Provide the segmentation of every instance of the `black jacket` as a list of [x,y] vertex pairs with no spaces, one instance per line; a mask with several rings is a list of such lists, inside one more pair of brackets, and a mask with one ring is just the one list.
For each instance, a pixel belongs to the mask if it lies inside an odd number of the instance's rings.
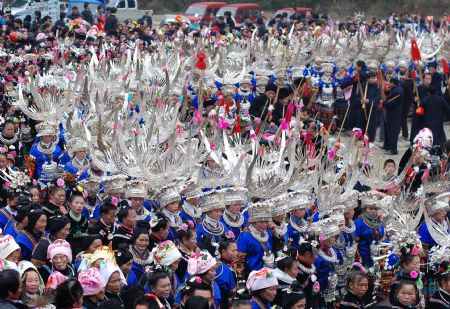
[[124,243],[128,245],[130,245],[133,243],[132,238],[133,231],[129,231],[125,230],[122,226],[119,226],[116,231],[112,240],[112,248],[115,250],[117,250],[120,244]]
[[356,296],[350,291],[344,296],[343,300],[342,300],[339,308],[344,309],[348,309],[357,308],[364,309],[365,307],[365,305],[362,299],[360,299]]
[[446,309],[450,308],[449,303],[450,305],[450,294],[447,293],[441,290],[439,290],[434,293],[432,297],[430,298],[429,303],[430,308],[437,309]]
[[424,108],[425,112],[423,116],[423,127],[429,128],[433,134],[433,144],[443,146],[446,140],[446,137],[443,125],[443,123],[446,119],[450,119],[450,107],[446,100],[442,96],[435,94],[431,94],[423,99],[420,105]]
[[358,81],[353,78],[347,79],[346,79],[339,85],[341,89],[344,89],[350,86],[353,86],[351,94],[350,103],[353,106],[357,107],[361,106],[361,97],[363,94],[368,77],[367,73],[363,70],[359,70],[359,82],[361,85],[361,89],[358,85]]
[[112,33],[117,31],[118,27],[118,20],[116,16],[114,15],[109,15],[106,20],[104,27],[106,33]]
[[94,21],[92,13],[90,10],[83,10],[83,12],[81,14],[82,18],[87,22],[92,25]]
[[95,235],[95,234],[99,234],[101,238],[102,242],[103,245],[107,245],[113,240],[113,236],[115,232],[116,229],[114,225],[108,228],[101,220],[88,228],[88,234]]
[[262,121],[266,117],[270,103],[266,95],[267,94],[262,94],[262,95],[255,97],[251,105],[249,110],[249,114],[254,117],[260,118]]

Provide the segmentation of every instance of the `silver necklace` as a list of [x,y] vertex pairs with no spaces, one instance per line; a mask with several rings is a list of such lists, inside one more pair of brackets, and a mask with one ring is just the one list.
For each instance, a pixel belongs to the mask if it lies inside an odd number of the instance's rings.
[[290,219],[290,223],[293,228],[297,231],[301,233],[306,233],[308,228],[307,223],[305,219],[300,219],[300,220],[302,223],[302,225],[297,224],[293,219],[293,216],[291,216]]
[[251,223],[248,228],[250,233],[255,239],[261,243],[264,243],[268,241],[269,237],[269,236],[265,230],[264,231],[263,233],[259,232],[256,228],[255,229]]
[[164,208],[162,212],[164,213],[168,221],[169,227],[176,228],[180,226],[182,222],[182,220],[178,213],[173,213]]
[[306,273],[307,274],[314,274],[316,271],[316,269],[313,263],[310,268],[309,268],[305,266],[301,263],[299,261],[298,266],[302,272]]
[[195,219],[199,219],[200,218],[202,214],[200,210],[196,206],[189,203],[185,201],[182,206],[183,211],[191,217]]
[[285,235],[287,230],[287,226],[284,221],[283,221],[279,227],[276,223],[272,221],[274,223],[275,231],[276,236],[280,237]]
[[75,167],[79,170],[81,170],[90,163],[85,159],[80,163],[78,159],[75,156],[71,161],[74,166]]
[[14,137],[10,139],[4,138],[3,134],[4,133],[0,134],[0,141],[2,144],[10,146],[11,145],[17,142],[18,140],[18,139],[17,135],[14,135]]
[[[226,224],[232,227],[241,228],[244,222],[244,217],[241,213],[235,214],[231,212],[227,209],[225,209],[223,216],[223,218]],[[232,219],[232,215],[237,215],[238,217],[237,221]]]
[[205,215],[205,217],[201,224],[205,230],[207,232],[212,235],[217,236],[218,236],[222,235],[224,231],[224,227],[222,223],[220,221],[212,219],[207,215]]
[[331,263],[336,263],[338,262],[337,257],[337,255],[333,248],[330,248],[329,252],[331,255],[331,256],[326,253],[321,249],[319,251],[319,255],[321,256],[327,261]]
[[43,148],[40,141],[37,145],[38,151],[39,151],[44,154],[50,155],[51,154],[55,151],[56,147],[56,145],[55,143],[51,143],[49,147],[47,147]]
[[349,221],[350,226],[349,226],[345,224],[343,229],[343,233],[344,232],[348,234],[352,234],[355,230],[356,228],[353,220],[351,218]]

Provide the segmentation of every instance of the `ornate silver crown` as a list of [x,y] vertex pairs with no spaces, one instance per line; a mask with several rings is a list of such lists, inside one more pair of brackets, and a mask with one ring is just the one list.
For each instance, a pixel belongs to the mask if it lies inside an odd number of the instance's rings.
[[225,205],[238,204],[242,204],[246,202],[247,198],[247,194],[248,190],[246,188],[242,187],[232,187],[230,188],[225,188],[221,190],[221,191],[223,195],[223,201]]
[[220,209],[224,210],[225,209],[224,198],[224,193],[218,190],[212,190],[207,192],[205,192],[201,197],[200,204],[201,210],[202,208],[202,213],[205,213],[212,210]]
[[127,176],[126,176],[122,174],[107,176],[103,179],[102,183],[104,188],[104,192],[109,195],[113,194],[117,194],[121,195],[125,192],[127,183]]
[[450,210],[449,199],[450,196],[448,192],[446,192],[426,199],[425,204],[426,210],[429,216],[433,216],[435,214],[440,211],[446,211]]
[[148,199],[149,196],[147,186],[145,182],[137,180],[133,180],[128,183],[126,193],[125,191],[125,196],[127,199],[130,198],[139,198]]
[[259,202],[251,203],[248,209],[249,217],[249,223],[251,223],[261,221],[271,221],[272,219],[272,214],[271,205],[265,201],[261,202]]
[[161,207],[164,207],[169,204],[175,202],[179,202],[181,199],[180,192],[179,194],[178,184],[174,182],[160,189],[158,193],[156,195],[157,200],[160,202]]
[[303,190],[301,191],[295,191],[288,193],[288,199],[287,203],[288,207],[288,211],[292,211],[293,210],[306,208],[307,209],[311,206],[312,202],[311,196],[310,192],[306,191],[307,190]]

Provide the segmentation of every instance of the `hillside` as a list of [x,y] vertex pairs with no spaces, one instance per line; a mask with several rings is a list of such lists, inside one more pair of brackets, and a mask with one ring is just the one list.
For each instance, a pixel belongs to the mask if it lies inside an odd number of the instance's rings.
[[[353,15],[353,12],[359,12],[364,11],[367,16],[385,16],[389,12],[394,11],[398,13],[405,11],[417,13],[424,15],[434,15],[439,16],[445,12],[450,10],[450,5],[448,1],[436,0],[409,0],[403,1],[381,0],[346,0],[342,1],[336,0],[305,0],[301,1],[287,0],[246,0],[246,2],[254,2],[261,3],[265,11],[276,11],[279,7],[298,6],[312,7],[315,11],[324,12],[329,12],[334,17],[342,18],[349,15]],[[200,0],[140,0],[144,2],[147,9],[153,9],[156,13],[183,12],[190,3],[197,2]],[[230,0],[229,3],[238,3],[244,1],[234,1]]]

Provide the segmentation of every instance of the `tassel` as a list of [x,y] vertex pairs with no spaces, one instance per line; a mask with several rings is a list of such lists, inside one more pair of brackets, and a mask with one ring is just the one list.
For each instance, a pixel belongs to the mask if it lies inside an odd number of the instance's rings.
[[204,53],[199,53],[196,55],[197,59],[196,63],[195,65],[198,69],[203,71],[206,70],[206,64],[204,60],[206,59],[206,57]]
[[240,133],[241,131],[240,120],[240,116],[237,116],[233,130],[233,133]]
[[419,48],[415,39],[416,38],[412,38],[411,41],[411,60],[413,61],[417,61],[421,60],[421,54]]
[[417,71],[413,70],[411,72],[411,77],[413,81],[414,82],[415,82],[417,75],[416,77],[416,72]]
[[441,60],[443,69],[443,73],[446,75],[450,74],[449,73],[449,67],[447,62],[445,58],[442,58]]
[[416,108],[416,114],[420,116],[423,116],[425,112],[423,107],[421,106],[420,106]]
[[303,94],[303,97],[307,98],[309,94],[309,87],[308,83],[305,83]]

